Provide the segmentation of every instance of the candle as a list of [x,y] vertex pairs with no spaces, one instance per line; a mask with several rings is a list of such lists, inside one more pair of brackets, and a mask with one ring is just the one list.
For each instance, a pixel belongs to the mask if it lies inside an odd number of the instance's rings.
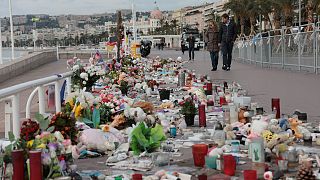
[[280,118],[280,99],[278,98],[272,98],[272,108],[271,106],[272,110],[276,110],[276,117],[277,119]]
[[199,107],[199,126],[202,127],[206,127],[206,118],[205,105],[201,104]]
[[30,151],[29,155],[30,161],[30,179],[35,180],[41,180],[42,178],[42,172],[41,155],[41,151]]
[[209,81],[206,85],[207,91],[207,95],[212,95],[212,83],[210,82]]
[[177,131],[175,130],[177,130],[175,126],[173,125],[171,125],[170,128],[170,133],[171,137],[176,137],[177,133]]
[[133,174],[132,176],[132,180],[142,180],[143,178],[142,179],[142,174]]
[[254,170],[244,170],[243,174],[244,178],[244,180],[257,180],[257,172]]
[[194,162],[194,165],[198,167],[204,167],[205,163],[205,157],[207,154],[208,150],[208,146],[205,144],[196,144],[192,146],[192,150]]
[[235,158],[231,155],[225,155],[223,156],[224,164],[224,172],[226,175],[233,176],[235,175],[236,167],[236,162]]
[[233,104],[229,104],[230,114],[230,123],[232,124],[238,122],[238,112],[236,106]]
[[227,104],[227,102],[224,96],[222,97],[220,97],[220,106]]
[[12,180],[19,180],[24,179],[24,163],[25,163],[23,150],[13,150],[11,155],[12,155],[13,172],[13,175]]

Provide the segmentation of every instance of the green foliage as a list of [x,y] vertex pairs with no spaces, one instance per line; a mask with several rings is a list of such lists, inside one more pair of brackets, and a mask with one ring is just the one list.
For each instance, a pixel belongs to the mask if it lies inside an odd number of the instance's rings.
[[44,116],[39,113],[37,113],[36,112],[35,117],[39,124],[40,128],[42,131],[46,131],[48,129],[50,121],[49,121],[48,117],[45,118]]
[[185,100],[185,101],[182,106],[182,108],[180,112],[184,115],[189,114],[195,115],[197,112],[197,108],[195,106],[195,104],[194,104],[192,99],[189,99]]
[[132,131],[130,135],[131,137],[130,147],[134,152],[135,155],[139,155],[141,153],[145,151],[149,152],[149,153],[154,151],[155,150],[160,147],[161,143],[162,142],[166,140],[166,137],[163,131],[163,127],[162,126],[158,124],[153,128],[149,128],[143,123],[139,123]]

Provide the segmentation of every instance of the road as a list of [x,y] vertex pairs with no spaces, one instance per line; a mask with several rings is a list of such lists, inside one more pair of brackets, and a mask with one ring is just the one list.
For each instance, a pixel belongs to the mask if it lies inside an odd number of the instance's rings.
[[[187,63],[185,67],[196,71],[197,73],[209,75],[213,80],[226,81],[235,81],[240,83],[248,92],[254,102],[258,102],[267,112],[271,112],[271,98],[278,97],[281,99],[281,113],[292,114],[297,109],[308,114],[308,121],[318,125],[320,118],[319,104],[320,100],[320,95],[319,91],[320,87],[320,76],[310,73],[305,72],[303,73],[266,68],[262,68],[258,66],[236,62],[232,63],[231,71],[228,72],[221,70],[222,57],[219,58],[219,69],[215,72],[210,71],[211,69],[211,65],[208,52],[197,51],[195,55],[195,62]],[[189,60],[187,54],[183,55],[180,51],[162,51],[154,50],[150,56],[156,56],[176,58],[180,56],[185,60]]]

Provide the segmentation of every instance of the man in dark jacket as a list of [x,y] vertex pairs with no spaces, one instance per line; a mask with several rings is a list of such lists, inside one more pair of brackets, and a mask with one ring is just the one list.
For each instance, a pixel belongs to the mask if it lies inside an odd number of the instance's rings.
[[189,47],[189,60],[191,60],[191,58],[194,62],[194,52],[195,42],[195,38],[191,33],[187,39],[187,40]]
[[223,65],[222,69],[228,71],[230,71],[232,57],[232,53],[234,42],[236,38],[237,33],[236,26],[232,21],[231,23],[229,17],[227,14],[223,14],[222,16],[222,20],[223,22],[220,27],[219,36],[219,44],[221,47],[222,52],[223,56]]

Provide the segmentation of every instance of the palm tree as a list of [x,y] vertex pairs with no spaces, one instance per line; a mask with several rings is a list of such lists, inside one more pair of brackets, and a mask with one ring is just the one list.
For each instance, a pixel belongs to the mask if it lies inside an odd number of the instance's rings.
[[307,28],[307,32],[308,31],[312,30],[312,25],[311,25],[313,22],[313,17],[314,13],[318,10],[319,11],[320,0],[305,0],[305,2],[303,2],[307,5],[305,6],[306,8],[306,15],[307,19],[306,19],[309,25]]
[[293,5],[296,0],[285,0],[277,1],[279,0],[274,0],[273,2],[275,6],[274,6],[276,11],[280,12],[282,11],[284,15],[285,19],[285,23],[287,27],[291,27],[293,23],[293,13],[294,7]]
[[[262,16],[264,22],[265,21],[264,25],[266,26],[266,25],[268,21],[271,25],[272,24],[270,19],[269,14],[272,12],[273,8],[272,4],[272,0],[256,0],[257,4],[259,8],[259,12]],[[266,29],[266,27],[263,28]]]
[[259,12],[258,4],[257,1],[254,0],[252,1],[247,2],[246,7],[247,12],[249,17],[250,23],[250,35],[248,36],[254,36],[255,34],[255,29],[254,29],[256,22],[256,17],[258,16]]
[[247,3],[251,0],[230,0],[229,2],[224,5],[224,9],[230,9],[235,15],[237,21],[238,17],[240,20],[241,31],[240,32],[240,37],[246,35],[244,34],[245,24],[245,20],[248,15],[248,13],[246,9]]
[[177,25],[178,27],[177,21],[178,20],[174,19],[171,21],[171,25],[173,28],[174,35],[178,34],[177,31]]

